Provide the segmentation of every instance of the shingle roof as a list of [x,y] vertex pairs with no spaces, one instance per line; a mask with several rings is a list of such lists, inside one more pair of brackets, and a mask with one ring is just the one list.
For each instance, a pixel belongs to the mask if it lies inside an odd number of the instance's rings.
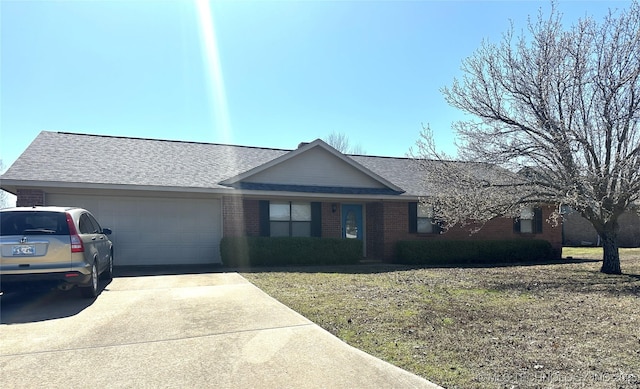
[[282,150],[188,142],[50,132],[41,132],[3,176],[3,179],[83,183],[112,184],[198,188],[212,188],[221,187],[217,183],[230,176],[268,161],[288,151]]
[[[18,180],[23,181],[142,186],[203,189],[230,189],[219,182],[266,163],[287,153],[292,150],[216,144],[133,138],[44,131],[40,133],[24,152],[2,177],[3,180]],[[406,191],[404,195],[414,196],[425,194],[415,162],[408,158],[364,156],[348,156],[358,163]]]

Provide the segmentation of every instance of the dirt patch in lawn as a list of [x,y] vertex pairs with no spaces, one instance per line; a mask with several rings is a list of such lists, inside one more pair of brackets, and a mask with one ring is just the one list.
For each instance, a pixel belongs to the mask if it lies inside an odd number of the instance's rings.
[[348,267],[255,270],[243,273],[246,278],[271,295],[353,346],[419,375],[447,388],[635,388],[640,386],[640,250],[621,250],[624,275],[612,276],[599,273],[600,263],[596,261],[579,261],[540,265],[472,268],[412,268],[389,265],[364,265]]

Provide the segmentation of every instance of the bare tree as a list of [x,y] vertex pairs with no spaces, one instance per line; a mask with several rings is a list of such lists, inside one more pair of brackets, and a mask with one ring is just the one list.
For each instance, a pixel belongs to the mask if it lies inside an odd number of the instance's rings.
[[[453,123],[457,135],[458,158],[466,163],[445,162],[448,157],[436,151],[431,130],[425,127],[418,142],[418,157],[434,159],[440,163],[421,164],[427,181],[435,186],[446,176],[446,185],[431,189],[441,195],[436,198],[439,216],[453,225],[468,219],[480,223],[497,216],[517,216],[521,207],[536,204],[568,205],[590,221],[599,235],[604,249],[602,273],[621,274],[617,240],[619,216],[640,199],[640,4],[634,0],[626,10],[612,11],[599,23],[589,16],[564,30],[555,1],[547,18],[541,13],[528,23],[527,32],[515,38],[513,24],[498,45],[484,41],[474,54],[462,62],[462,79],[441,90],[449,104],[471,115],[474,119]],[[478,173],[478,164],[488,164],[505,169],[497,180]]]
[[342,153],[359,154],[363,154],[365,153],[361,146],[362,145],[351,145],[349,140],[347,136],[343,133],[339,133],[334,131],[328,137],[323,140],[334,148]]

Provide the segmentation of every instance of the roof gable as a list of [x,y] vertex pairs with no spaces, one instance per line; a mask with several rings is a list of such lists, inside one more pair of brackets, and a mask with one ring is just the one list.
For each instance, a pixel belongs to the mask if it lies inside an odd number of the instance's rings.
[[317,139],[275,159],[221,182],[221,184],[245,189],[282,190],[310,192],[392,194],[404,193],[404,190],[322,141]]

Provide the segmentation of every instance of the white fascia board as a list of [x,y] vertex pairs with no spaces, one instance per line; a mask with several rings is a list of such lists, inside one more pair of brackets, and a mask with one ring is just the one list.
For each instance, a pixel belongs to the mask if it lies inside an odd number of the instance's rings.
[[235,189],[236,188],[206,188],[128,185],[120,184],[109,184],[66,182],[38,181],[10,180],[3,180],[2,187],[44,189],[50,188],[55,189],[100,190],[127,191],[150,192],[171,192],[194,193],[237,196],[248,197],[267,197],[300,198],[322,200],[371,201],[418,201],[419,196],[409,195],[380,195],[325,193],[317,193],[286,191],[270,191]]
[[212,188],[188,187],[157,186],[145,185],[109,184],[74,182],[37,181],[16,180],[3,180],[2,187],[43,189],[50,188],[73,189],[104,190],[142,191],[155,192],[183,192],[206,193],[225,193],[229,190],[224,189]]

